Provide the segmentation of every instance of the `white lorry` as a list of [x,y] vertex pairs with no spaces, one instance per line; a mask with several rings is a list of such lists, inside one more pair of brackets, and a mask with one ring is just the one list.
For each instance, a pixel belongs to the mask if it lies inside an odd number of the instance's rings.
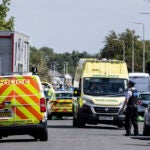
[[0,74],[15,72],[28,72],[29,70],[29,36],[27,36],[21,33],[14,31],[0,31]]

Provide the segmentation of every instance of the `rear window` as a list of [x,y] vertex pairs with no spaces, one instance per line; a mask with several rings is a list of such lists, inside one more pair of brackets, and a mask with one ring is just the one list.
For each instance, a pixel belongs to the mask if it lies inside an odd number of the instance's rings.
[[73,94],[71,93],[56,93],[56,99],[65,99],[72,98]]

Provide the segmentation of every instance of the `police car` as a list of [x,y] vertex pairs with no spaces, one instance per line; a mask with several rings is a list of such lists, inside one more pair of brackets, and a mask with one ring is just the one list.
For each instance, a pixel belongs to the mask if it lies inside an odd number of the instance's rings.
[[51,100],[50,99],[49,106],[50,106],[48,116],[49,119],[52,119],[53,116],[55,116],[60,118],[64,116],[72,116],[72,106],[73,98],[72,100],[73,95],[73,91],[70,91],[62,90],[60,91],[55,91],[55,99]]

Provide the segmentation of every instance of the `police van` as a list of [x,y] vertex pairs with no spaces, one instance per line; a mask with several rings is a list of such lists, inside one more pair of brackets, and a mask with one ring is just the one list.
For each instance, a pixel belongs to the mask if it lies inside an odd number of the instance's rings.
[[40,79],[37,75],[27,74],[14,74],[14,73],[10,75],[1,75],[0,78],[0,138],[5,137],[12,135],[20,135],[27,134],[34,137],[36,139],[42,141],[48,141],[47,118],[46,100],[45,98],[42,86]]

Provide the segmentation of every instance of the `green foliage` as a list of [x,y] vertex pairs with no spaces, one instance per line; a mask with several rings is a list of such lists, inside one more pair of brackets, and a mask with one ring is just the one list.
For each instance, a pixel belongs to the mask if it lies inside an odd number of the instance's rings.
[[13,30],[14,28],[14,17],[10,17],[10,18],[6,20],[7,16],[7,12],[9,11],[10,0],[2,0],[2,3],[0,5],[0,30]]
[[[114,31],[110,31],[110,33],[109,35],[105,37],[105,45],[103,49],[101,51],[101,58],[114,59],[123,60],[123,43],[120,41],[124,41],[125,51],[125,60],[127,64],[128,68],[128,71],[131,72],[132,70],[132,51],[134,48],[134,71],[137,72],[142,72],[143,62],[143,52],[142,41],[139,40],[139,36],[135,34],[135,31],[133,30],[126,29],[126,31],[122,33],[117,35]],[[149,64],[147,63],[150,62],[150,41],[145,41],[146,45],[145,56],[146,68],[146,72],[150,72],[150,69],[148,69]]]
[[[63,74],[69,73],[70,75],[71,73],[73,77],[76,69],[76,66],[80,58],[91,57],[96,57],[95,55],[91,55],[86,52],[85,51],[81,53],[77,51],[73,51],[72,53],[68,53],[68,52],[61,54],[63,53],[55,53],[54,54],[53,49],[47,47],[43,47],[39,49],[37,49],[34,47],[30,47],[30,72],[32,67],[32,66],[36,66],[38,69],[38,74],[42,80],[46,80],[50,82],[51,82],[51,78],[48,71],[49,71],[49,69],[53,70],[53,66],[55,62],[55,70]],[[64,67],[66,67],[65,73],[64,71]]]
[[32,66],[36,66],[38,71],[38,75],[40,76],[41,80],[46,80],[50,82],[50,78],[48,73],[49,69],[46,62],[44,55],[44,52],[40,50],[38,50],[34,47],[30,47],[30,72],[32,67]]
[[[42,79],[43,80],[51,81],[50,80],[50,76],[49,78],[48,71],[49,69],[53,70],[53,66],[55,63],[55,70],[63,74],[65,73],[69,73],[70,74],[74,77],[74,75],[76,68],[78,62],[80,58],[103,58],[112,59],[123,60],[123,44],[120,40],[124,41],[125,49],[125,60],[127,64],[129,73],[130,72],[132,72],[132,51],[134,47],[134,53],[135,59],[134,57],[135,62],[134,69],[135,72],[142,72],[143,55],[142,54],[143,52],[142,41],[139,40],[139,36],[135,34],[135,31],[133,30],[126,29],[126,31],[120,34],[116,34],[114,31],[110,31],[110,32],[107,37],[106,35],[105,45],[103,49],[98,53],[94,55],[88,54],[86,51],[82,52],[76,51],[72,51],[72,53],[64,52],[66,53],[55,53],[53,49],[52,48],[44,47],[40,48],[39,50],[34,47],[31,47],[30,58],[30,66],[36,65],[38,69],[38,73]],[[145,41],[146,49],[145,53],[146,67],[146,72],[150,73],[150,41]],[[67,70],[64,69],[66,66]]]

